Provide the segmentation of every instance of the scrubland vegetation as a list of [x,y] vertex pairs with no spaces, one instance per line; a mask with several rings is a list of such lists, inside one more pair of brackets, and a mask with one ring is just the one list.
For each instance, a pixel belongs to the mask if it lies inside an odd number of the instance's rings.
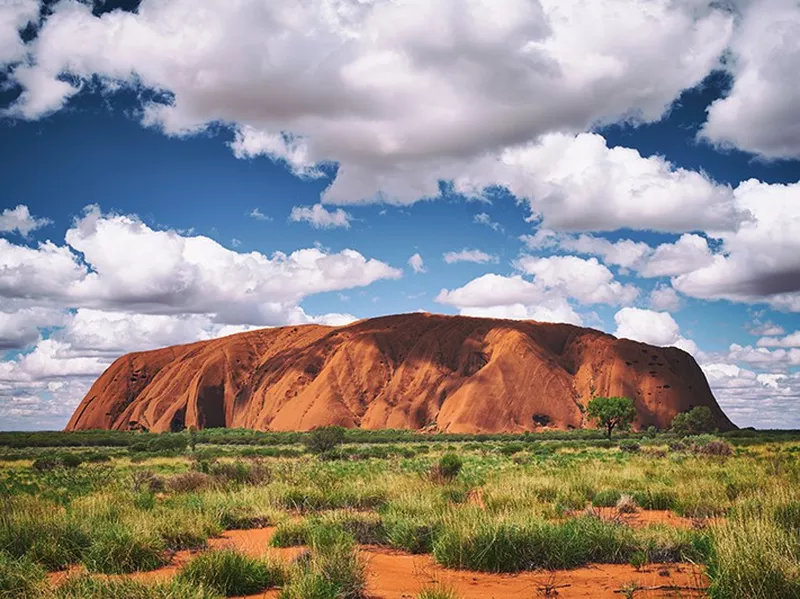
[[[358,546],[382,546],[417,554],[429,554],[443,567],[488,572],[574,569],[592,563],[629,564],[637,570],[651,563],[688,562],[704,566],[706,594],[715,599],[800,598],[800,434],[744,431],[724,435],[624,434],[609,440],[599,431],[487,436],[425,435],[394,431],[326,431],[314,434],[213,430],[159,435],[115,432],[0,434],[0,597],[130,599],[149,597],[193,599],[254,594],[273,587],[283,599],[364,597],[367,565]],[[293,560],[279,560],[266,545],[262,557],[207,546],[226,530],[274,527],[270,547],[305,547]],[[633,527],[625,518],[649,510],[669,510],[690,524],[675,527],[666,521]],[[177,552],[193,550],[171,577],[148,580],[130,578],[129,573],[155,570],[173,562]],[[458,598],[457,590],[434,586],[420,591],[419,598]],[[635,596],[620,581],[620,596]]]

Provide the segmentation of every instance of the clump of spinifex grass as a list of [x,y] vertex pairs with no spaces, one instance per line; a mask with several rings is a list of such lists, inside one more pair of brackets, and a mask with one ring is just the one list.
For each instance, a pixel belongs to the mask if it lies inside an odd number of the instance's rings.
[[749,515],[716,525],[713,531],[713,551],[708,570],[712,582],[710,590],[711,597],[715,599],[791,599],[800,597],[800,546],[796,532],[787,532],[767,516]]
[[0,502],[0,551],[4,551],[15,557],[27,557],[50,570],[58,570],[77,562],[90,541],[88,533],[75,518],[70,518],[65,509],[51,502],[28,496],[16,496]]
[[309,543],[316,529],[320,527],[335,527],[352,536],[358,544],[382,544],[386,542],[386,538],[380,515],[368,512],[359,512],[348,510],[337,510],[320,515],[307,517],[301,520],[285,520],[278,525],[270,541],[271,545],[275,547],[286,547],[304,545]]
[[434,586],[429,586],[422,589],[417,596],[417,599],[458,599],[458,595],[452,588],[442,585],[436,585]]
[[254,594],[283,584],[285,577],[284,567],[280,564],[270,560],[253,558],[233,550],[218,550],[202,554],[188,562],[180,571],[176,578],[176,582],[203,586],[226,596]]
[[7,599],[23,597],[31,599],[42,596],[46,588],[45,573],[42,567],[26,557],[16,558],[5,552],[0,551],[0,598]]
[[576,518],[561,522],[549,522],[541,520],[524,520],[514,521],[491,519],[478,512],[465,510],[447,520],[432,544],[435,560],[447,567],[494,572],[514,572],[541,568],[550,569],[563,569],[574,568],[590,562],[616,563],[626,561],[636,548],[636,541],[632,530],[627,527],[588,517]]
[[359,555],[353,538],[335,527],[319,527],[313,529],[309,544],[310,552],[305,558],[296,562],[290,574],[289,580],[280,593],[280,599],[359,599],[363,597],[365,586],[365,566]]
[[147,583],[133,580],[128,578],[105,578],[82,575],[69,578],[50,594],[47,599],[220,599],[221,595],[217,592],[201,585],[187,584],[177,580],[166,582]]
[[109,574],[121,574],[139,571],[147,571],[156,569],[166,564],[164,553],[166,546],[164,540],[147,530],[141,530],[118,523],[104,523],[101,529],[93,533],[91,543],[82,556],[82,562],[90,572],[95,572]]

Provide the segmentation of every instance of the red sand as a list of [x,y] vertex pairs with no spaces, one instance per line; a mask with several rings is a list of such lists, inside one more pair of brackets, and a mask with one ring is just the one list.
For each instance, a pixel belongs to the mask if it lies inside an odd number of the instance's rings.
[[130,354],[117,359],[96,381],[71,418],[66,429],[146,429],[158,432],[192,426],[200,428],[225,426],[270,430],[306,430],[330,424],[371,429],[424,429],[463,433],[535,431],[544,427],[564,429],[586,426],[582,407],[595,395],[623,395],[636,399],[638,426],[666,428],[676,414],[698,404],[709,406],[720,429],[733,427],[716,403],[701,369],[690,355],[676,348],[658,348],[571,325],[415,313],[360,321],[344,327],[309,325],[258,330],[193,344]]
[[642,510],[632,513],[619,513],[616,508],[611,507],[607,508],[601,508],[595,507],[594,510],[600,517],[606,520],[619,521],[634,528],[642,528],[651,525],[659,524],[673,527],[690,529],[699,527],[703,527],[710,521],[707,519],[695,519],[682,517],[668,510]]
[[[670,586],[691,587],[703,587],[708,584],[701,568],[690,564],[650,564],[638,572],[630,565],[598,564],[571,570],[497,574],[448,570],[435,563],[430,555],[413,555],[381,547],[365,546],[360,550],[367,564],[368,580],[367,592],[371,599],[413,599],[422,588],[433,585],[444,585],[455,590],[460,599],[501,599],[507,597],[522,599],[541,596],[558,597],[564,599],[618,599],[625,596],[615,592],[627,584],[636,583],[644,587]],[[209,540],[210,548],[232,547],[255,556],[268,552],[287,560],[304,550],[300,547],[274,549],[267,546],[275,528],[228,531],[221,538]],[[183,551],[177,553],[169,566],[153,571],[129,575],[138,580],[163,580],[168,578],[196,552]],[[637,591],[636,598],[673,597],[692,598],[705,596],[698,592]],[[247,598],[277,598],[278,590],[271,590]],[[65,578],[65,573],[53,573],[50,582],[57,583]],[[549,585],[557,594],[544,594]]]

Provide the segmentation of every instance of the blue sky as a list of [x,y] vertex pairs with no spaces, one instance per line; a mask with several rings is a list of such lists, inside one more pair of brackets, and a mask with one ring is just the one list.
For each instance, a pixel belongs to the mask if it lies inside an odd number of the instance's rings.
[[721,405],[739,426],[800,428],[800,91],[787,83],[800,66],[800,6],[789,0],[731,2],[615,0],[583,11],[577,2],[412,2],[316,0],[301,8],[291,2],[193,2],[91,3],[16,0],[0,7],[1,44],[0,147],[3,180],[0,216],[0,429],[61,428],[98,373],[124,352],[202,339],[261,326],[311,322],[342,324],[354,319],[415,310],[571,322],[659,345],[675,345],[692,353],[704,369]]

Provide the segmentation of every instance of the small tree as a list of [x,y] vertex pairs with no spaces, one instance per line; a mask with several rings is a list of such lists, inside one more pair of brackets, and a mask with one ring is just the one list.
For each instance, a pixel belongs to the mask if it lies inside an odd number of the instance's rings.
[[680,413],[676,415],[672,422],[672,432],[680,436],[696,435],[715,432],[716,428],[712,412],[708,406],[697,406],[688,411]]
[[188,443],[190,448],[193,453],[196,449],[197,439],[197,432],[194,426],[190,425],[187,430],[188,430]]
[[331,451],[343,443],[345,434],[345,428],[338,426],[328,426],[314,429],[309,432],[305,441],[305,445],[308,451],[314,454],[322,454]]
[[633,400],[627,397],[595,397],[588,403],[587,410],[588,417],[598,423],[598,425],[606,430],[607,439],[610,439],[612,432],[615,428],[623,430],[629,427],[636,415],[636,413]]

